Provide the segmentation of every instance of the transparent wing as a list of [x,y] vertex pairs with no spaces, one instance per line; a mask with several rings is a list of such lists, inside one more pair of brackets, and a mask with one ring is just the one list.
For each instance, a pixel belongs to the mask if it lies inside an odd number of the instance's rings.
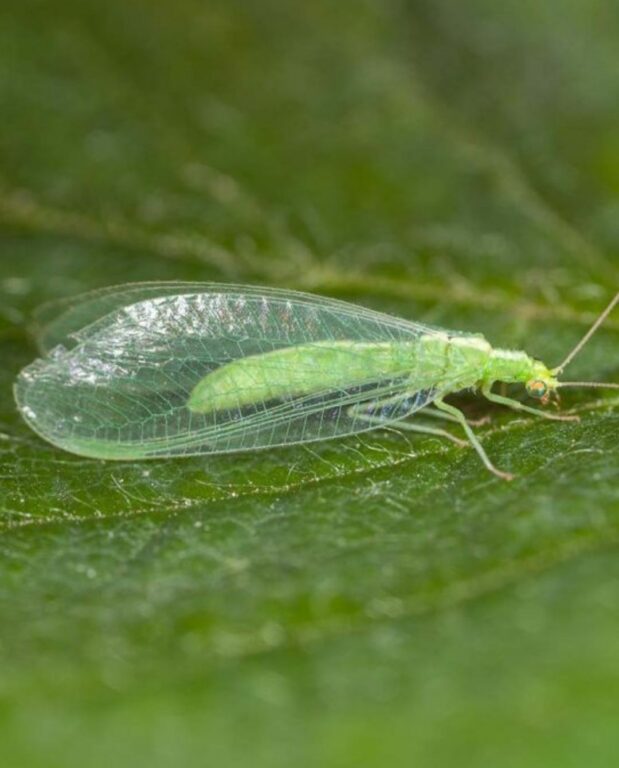
[[34,315],[37,341],[42,351],[47,352],[59,345],[74,346],[76,342],[75,335],[92,324],[114,311],[138,302],[160,297],[202,292],[209,286],[202,283],[180,282],[144,282],[112,286],[88,292],[77,296],[50,302],[38,308]]
[[83,332],[92,324],[102,320],[105,325],[105,317],[117,310],[152,299],[188,295],[220,294],[226,296],[244,296],[250,299],[299,302],[308,302],[314,305],[342,311],[384,319],[391,324],[416,328],[429,333],[441,330],[429,326],[386,315],[345,302],[292,290],[246,285],[173,281],[159,282],[134,283],[113,286],[88,292],[75,297],[50,302],[39,308],[35,314],[37,340],[42,351],[47,352],[59,345],[72,346],[77,342],[75,336]]
[[[22,371],[15,386],[16,400],[24,418],[43,438],[73,453],[103,458],[130,459],[238,451],[330,438],[377,428],[363,419],[363,411],[354,405],[403,398],[403,408],[390,406],[388,421],[427,405],[448,382],[437,382],[425,375],[433,362],[414,354],[420,338],[440,331],[345,303],[295,292],[239,286],[176,283],[142,285],[99,292],[69,306],[47,325],[47,339],[67,340],[73,346],[60,345]],[[332,364],[317,377],[327,383],[307,391],[280,391],[277,398],[259,398],[239,406],[199,413],[186,407],[195,386],[215,370],[239,360],[291,347],[324,349],[331,342],[342,345],[346,355],[335,357],[341,375],[333,376]],[[308,354],[297,360],[297,365],[307,365],[314,382],[321,357]],[[261,375],[282,378],[288,374],[277,354],[278,365],[271,369],[261,363]],[[387,364],[375,363],[385,352]]]

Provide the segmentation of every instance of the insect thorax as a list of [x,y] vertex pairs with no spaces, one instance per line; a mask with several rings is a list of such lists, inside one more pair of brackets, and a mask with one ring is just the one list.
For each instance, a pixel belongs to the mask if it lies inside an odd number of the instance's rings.
[[425,377],[433,379],[433,384],[452,391],[473,386],[483,377],[493,349],[483,336],[470,334],[455,335],[441,333],[424,335],[419,341],[419,356],[423,363],[416,372],[418,380],[422,381]]
[[519,350],[492,349],[489,358],[484,377],[485,381],[489,382],[500,381],[508,383],[524,383],[536,378],[544,379],[551,374],[544,364],[532,358],[524,352]]

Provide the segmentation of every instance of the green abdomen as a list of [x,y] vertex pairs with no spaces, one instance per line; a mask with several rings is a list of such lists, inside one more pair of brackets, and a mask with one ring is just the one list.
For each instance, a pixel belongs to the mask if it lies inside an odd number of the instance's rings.
[[246,357],[223,365],[202,379],[195,387],[188,402],[189,410],[202,413],[245,406],[275,399],[297,397],[327,390],[345,389],[381,379],[407,374],[413,365],[419,343],[367,343],[343,341],[321,341]]

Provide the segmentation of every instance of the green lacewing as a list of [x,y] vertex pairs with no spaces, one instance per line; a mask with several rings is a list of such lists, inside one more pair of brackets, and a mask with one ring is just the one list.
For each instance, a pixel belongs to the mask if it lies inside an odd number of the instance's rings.
[[[96,291],[43,311],[42,356],[20,372],[15,387],[16,402],[24,419],[43,439],[72,453],[101,459],[132,460],[256,450],[339,437],[396,424],[402,429],[442,436],[461,443],[449,430],[418,421],[404,421],[415,413],[458,423],[488,469],[504,479],[512,476],[495,468],[462,412],[443,400],[449,394],[471,388],[479,389],[491,401],[551,419],[576,419],[534,408],[492,392],[494,382],[523,383],[529,395],[546,404],[560,387],[578,384],[559,382],[557,378],[619,301],[619,293],[561,365],[552,369],[521,351],[493,348],[483,336],[435,328],[330,298],[288,290],[229,284],[175,282],[130,284]],[[619,386],[585,382],[583,386]]]

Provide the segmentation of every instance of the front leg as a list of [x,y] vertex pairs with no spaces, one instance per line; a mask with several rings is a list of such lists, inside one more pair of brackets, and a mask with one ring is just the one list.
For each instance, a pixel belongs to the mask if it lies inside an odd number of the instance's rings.
[[496,394],[491,391],[492,383],[487,383],[482,386],[482,394],[491,402],[508,407],[513,410],[527,413],[551,420],[560,421],[579,421],[580,417],[576,415],[566,415],[550,413],[542,410],[525,405],[514,399]]

